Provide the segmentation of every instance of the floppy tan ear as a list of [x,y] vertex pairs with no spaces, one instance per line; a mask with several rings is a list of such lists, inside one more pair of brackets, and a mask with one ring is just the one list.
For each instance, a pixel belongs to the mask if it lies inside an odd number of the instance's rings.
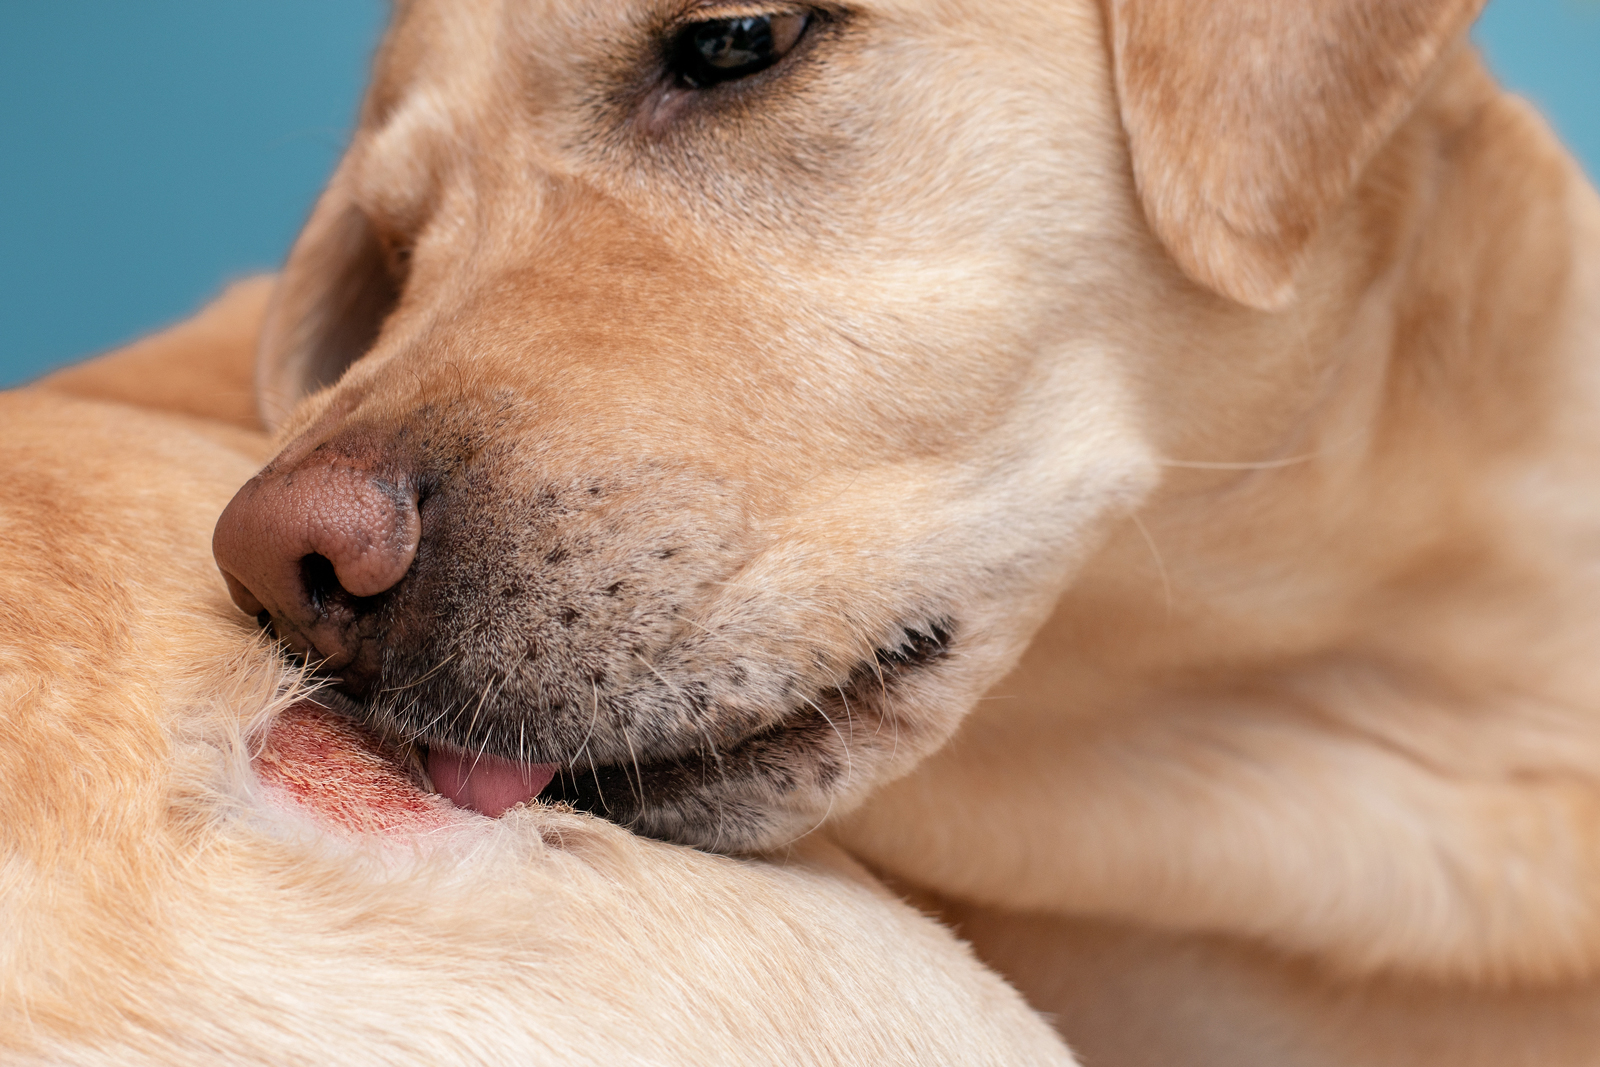
[[1137,187],[1149,224],[1186,275],[1219,293],[1260,310],[1281,307],[1294,296],[1294,279],[1321,224],[1348,195],[1366,164],[1405,116],[1442,54],[1467,28],[1485,0],[1107,0],[1116,85]]
[[391,269],[388,252],[366,215],[345,195],[337,175],[318,202],[290,254],[267,313],[258,348],[255,375],[257,401],[263,422],[275,431],[302,397],[336,381],[346,368],[370,348],[389,313],[398,302],[400,287]]

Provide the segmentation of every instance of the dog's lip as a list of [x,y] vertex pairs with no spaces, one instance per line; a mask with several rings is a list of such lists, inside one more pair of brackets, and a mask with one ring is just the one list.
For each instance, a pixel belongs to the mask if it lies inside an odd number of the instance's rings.
[[471,753],[436,745],[429,748],[426,759],[428,775],[436,791],[458,806],[496,819],[516,805],[533,801],[558,773],[558,764],[532,764],[490,755]]

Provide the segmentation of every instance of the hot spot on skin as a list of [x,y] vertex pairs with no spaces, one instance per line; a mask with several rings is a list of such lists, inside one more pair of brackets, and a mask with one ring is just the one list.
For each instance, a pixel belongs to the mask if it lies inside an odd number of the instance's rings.
[[308,699],[291,706],[270,725],[252,762],[254,772],[273,797],[309,813],[331,828],[354,833],[417,834],[458,826],[480,817],[455,806],[438,794],[427,792],[417,776],[410,774],[397,756],[351,722]]

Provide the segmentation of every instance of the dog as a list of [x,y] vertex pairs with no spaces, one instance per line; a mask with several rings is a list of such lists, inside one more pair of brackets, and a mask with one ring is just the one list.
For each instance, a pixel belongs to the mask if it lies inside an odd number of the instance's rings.
[[1072,1064],[1052,1030],[947,932],[888,896],[838,852],[798,850],[769,864],[732,860],[644,840],[593,817],[542,804],[492,820],[449,804],[395,751],[315,703],[307,684],[229,603],[209,553],[210,532],[226,500],[269,454],[263,434],[246,426],[250,359],[268,285],[241,285],[190,324],[0,398],[0,553],[1,808],[5,848],[0,877],[0,1058],[8,1064],[623,1064]]
[[1546,1063],[1593,1061],[1592,984],[1600,974],[1600,865],[1591,599],[1600,219],[1593,189],[1532,110],[1499,90],[1465,39],[1477,0],[1326,0],[740,3],[412,0],[397,7],[352,144],[290,256],[263,330],[256,389],[282,449],[223,512],[213,546],[236,603],[338,686],[340,710],[384,738],[418,739],[445,796],[490,815],[538,798],[600,813],[643,834],[722,852],[776,848],[820,827],[871,868],[935,904],[1099,1063],[1144,1063],[1177,1046],[1191,1063],[1455,1062],[1469,1036],[1495,1033]]

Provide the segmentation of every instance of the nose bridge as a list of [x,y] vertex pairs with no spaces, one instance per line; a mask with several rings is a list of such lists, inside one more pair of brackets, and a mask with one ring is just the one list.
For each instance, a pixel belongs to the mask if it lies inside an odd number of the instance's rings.
[[441,397],[510,391],[601,411],[615,402],[644,403],[670,395],[685,402],[685,408],[728,387],[726,369],[737,354],[748,371],[762,348],[753,323],[742,318],[738,294],[678,253],[667,239],[605,196],[571,181],[550,179],[536,202],[489,211],[450,258],[456,267],[446,280],[419,276],[420,290],[407,295],[405,318],[386,330],[382,346],[344,385],[370,384],[374,394],[402,394],[437,406]]
[[416,249],[415,270],[398,311],[384,327],[378,346],[350,370],[336,392],[361,398],[347,419],[376,426],[439,429],[434,445],[475,435],[475,427],[502,426],[498,441],[599,453],[624,438],[644,450],[690,459],[760,438],[790,437],[795,379],[773,339],[783,326],[750,286],[722,276],[688,251],[696,237],[675,232],[672,220],[554,168],[537,167],[501,188],[480,172],[477,190],[450,208],[455,221]]

